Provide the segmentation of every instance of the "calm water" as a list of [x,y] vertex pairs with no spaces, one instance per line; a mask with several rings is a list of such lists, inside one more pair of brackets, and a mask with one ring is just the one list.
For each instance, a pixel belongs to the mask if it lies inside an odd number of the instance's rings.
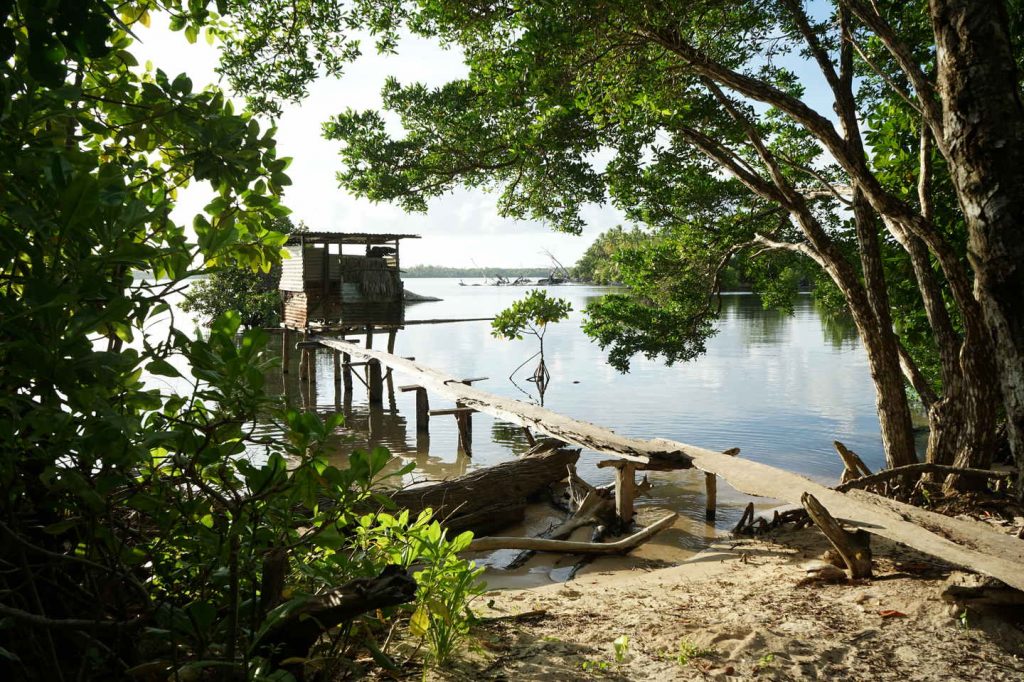
[[[823,320],[809,296],[799,297],[794,316],[764,310],[754,295],[726,295],[717,335],[708,342],[708,353],[694,362],[670,367],[637,357],[629,374],[620,374],[605,363],[606,355],[579,330],[585,304],[609,290],[602,287],[566,286],[551,288],[552,293],[570,300],[575,310],[569,320],[550,327],[544,344],[551,378],[544,405],[558,412],[609,427],[620,433],[643,438],[663,437],[714,449],[741,448],[741,456],[802,473],[826,483],[835,483],[843,467],[832,449],[832,440],[841,440],[861,455],[869,467],[877,468],[883,461],[873,390],[863,349],[851,327]],[[473,457],[459,453],[454,417],[432,417],[429,438],[416,437],[414,394],[385,391],[384,410],[369,410],[365,389],[357,379],[348,400],[335,393],[330,352],[319,353],[315,385],[302,388],[295,367],[284,382],[276,372],[269,386],[297,404],[312,405],[322,413],[343,410],[347,418],[346,432],[336,443],[339,459],[354,446],[385,445],[404,461],[416,461],[415,480],[441,479],[507,460],[529,447],[518,428],[480,413],[473,417]],[[488,321],[412,326],[398,333],[395,352],[458,377],[490,377],[475,386],[497,394],[527,400],[532,384],[524,381],[536,360],[516,376],[522,390],[507,379],[510,373],[537,350],[535,338],[512,342],[492,338]],[[441,302],[419,303],[407,308],[407,320],[491,316],[525,294],[525,288],[460,286],[452,279],[410,279],[405,286],[416,293],[441,297]],[[651,472],[653,490],[637,504],[669,508],[703,524],[703,477],[697,471]],[[748,499],[720,483],[718,528],[733,526]],[[593,466],[602,456],[584,451],[578,472],[594,485],[611,482],[612,473]],[[431,395],[432,409],[453,406]],[[386,347],[386,336],[375,336],[374,348]],[[396,387],[411,381],[396,373],[393,383]],[[680,534],[678,543],[699,542]]]

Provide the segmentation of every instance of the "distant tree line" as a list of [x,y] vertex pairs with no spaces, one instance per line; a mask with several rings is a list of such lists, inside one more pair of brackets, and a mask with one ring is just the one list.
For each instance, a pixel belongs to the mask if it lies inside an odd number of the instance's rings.
[[520,268],[499,268],[477,267],[469,268],[428,265],[415,265],[403,269],[403,277],[410,278],[445,277],[453,278],[458,277],[495,277],[502,276],[507,278],[524,277],[547,277],[550,273],[552,268],[548,267]]

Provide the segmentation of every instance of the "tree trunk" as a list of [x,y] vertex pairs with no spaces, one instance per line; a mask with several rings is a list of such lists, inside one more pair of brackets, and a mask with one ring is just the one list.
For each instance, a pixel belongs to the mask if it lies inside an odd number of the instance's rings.
[[[1024,150],[1024,110],[1019,87],[1019,77],[1008,32],[1009,20],[1003,0],[929,0],[938,58],[938,89],[943,108],[943,127],[953,180],[969,232],[968,256],[975,273],[975,291],[995,346],[994,358],[998,373],[1011,450],[1024,477],[1024,293]],[[1024,486],[1018,486],[1019,494],[1024,495]]]
[[877,393],[880,420],[884,420],[883,434],[890,466],[899,466],[915,462],[917,458],[912,433],[912,422],[899,357],[898,344],[892,323],[889,300],[878,239],[878,222],[860,188],[855,188],[853,196],[854,219],[864,280],[864,287],[869,310],[874,321],[864,343],[869,347],[870,366]]

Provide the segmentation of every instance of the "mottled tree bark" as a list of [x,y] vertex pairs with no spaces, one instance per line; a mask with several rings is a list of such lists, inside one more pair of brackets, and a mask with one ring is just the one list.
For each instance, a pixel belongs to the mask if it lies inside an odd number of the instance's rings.
[[1005,3],[1000,0],[929,0],[938,58],[938,92],[942,103],[944,140],[950,159],[950,169],[969,232],[968,256],[975,273],[974,288],[994,343],[994,359],[998,367],[999,383],[1006,415],[1010,445],[1018,465],[1024,473],[1024,104],[1021,99],[1019,76],[1012,52]]

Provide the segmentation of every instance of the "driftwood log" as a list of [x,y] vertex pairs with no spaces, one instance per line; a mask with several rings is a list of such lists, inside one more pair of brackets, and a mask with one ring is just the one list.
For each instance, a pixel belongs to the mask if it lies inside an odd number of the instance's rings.
[[832,443],[844,464],[844,470],[841,476],[840,483],[844,484],[850,481],[864,477],[872,476],[872,473],[857,454],[848,448],[841,442],[837,440]]
[[634,534],[616,542],[607,543],[580,542],[527,537],[484,537],[472,541],[466,551],[491,551],[501,549],[518,549],[548,552],[584,554],[625,554],[652,537],[661,530],[669,526],[678,518],[678,514],[672,513]]
[[[290,612],[272,626],[258,641],[255,646],[256,653],[267,657],[275,667],[292,658],[304,659],[311,648],[324,633],[337,626],[352,620],[363,613],[408,602],[414,598],[417,587],[415,580],[399,566],[390,565],[374,578],[359,578],[314,597],[308,602]],[[293,671],[301,678],[301,670]]]
[[[599,523],[607,523],[614,515],[614,503],[610,496],[605,494],[599,489],[592,488],[580,503],[570,518],[542,534],[539,538],[555,540],[559,540],[569,537],[576,529],[589,525],[595,525]],[[534,554],[534,550],[527,549],[519,553],[505,568],[509,570],[518,568],[525,564]]]
[[426,508],[432,509],[436,519],[442,522],[452,534],[470,530],[477,536],[484,535],[517,522],[523,518],[527,501],[553,483],[565,478],[570,466],[576,463],[580,450],[563,448],[545,451],[478,470],[452,480],[416,486],[391,493],[389,497],[401,509],[408,509],[413,517]]
[[870,546],[870,535],[863,528],[850,532],[842,528],[839,523],[811,493],[803,493],[802,503],[811,519],[827,538],[842,558],[850,574],[851,579],[866,579],[872,577],[872,556]]
[[934,474],[955,475],[966,478],[983,479],[995,479],[1006,478],[1012,474],[1004,471],[984,469],[966,468],[934,463],[916,463],[890,469],[886,469],[879,472],[843,482],[835,489],[843,492],[854,489],[862,489],[905,476],[925,474]]

